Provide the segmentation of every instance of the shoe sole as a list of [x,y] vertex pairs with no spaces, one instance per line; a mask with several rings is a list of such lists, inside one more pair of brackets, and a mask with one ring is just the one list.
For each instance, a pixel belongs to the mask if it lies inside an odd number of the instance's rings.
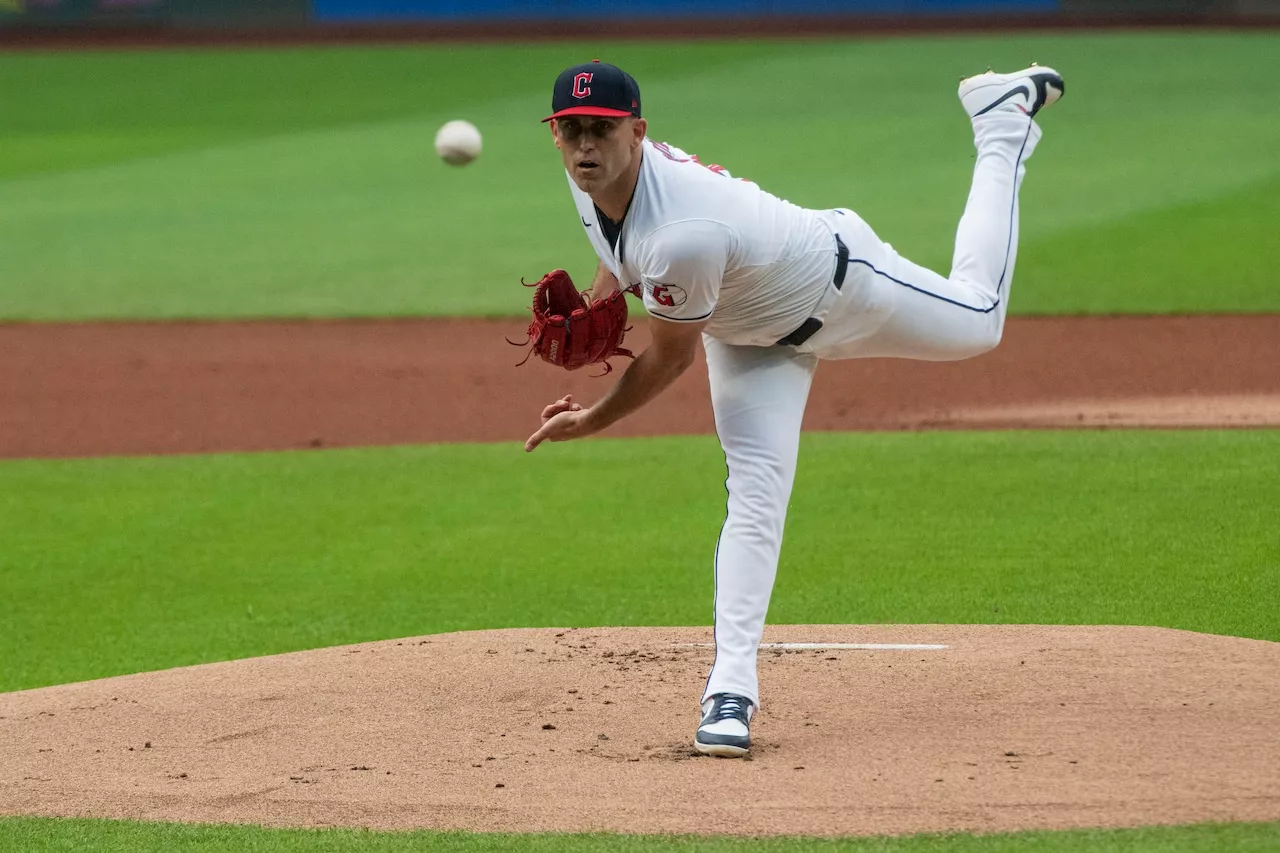
[[750,746],[743,747],[726,744],[705,744],[700,742],[695,739],[695,748],[699,753],[716,757],[731,758],[739,758],[744,756],[749,752]]

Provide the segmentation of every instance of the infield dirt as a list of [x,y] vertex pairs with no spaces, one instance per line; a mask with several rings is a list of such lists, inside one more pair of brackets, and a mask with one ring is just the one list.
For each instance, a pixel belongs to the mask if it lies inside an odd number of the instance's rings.
[[[537,428],[540,409],[568,391],[585,403],[604,393],[614,378],[593,378],[591,369],[568,373],[536,360],[516,368],[525,351],[503,341],[524,339],[524,321],[436,320],[210,323],[0,324],[0,457],[45,457],[265,450],[458,441],[522,441]],[[805,430],[1150,426],[1169,427],[1280,426],[1280,315],[1198,317],[1013,318],[1007,324],[1005,339],[994,352],[971,360],[944,364],[883,359],[823,363],[818,371],[804,422]],[[713,433],[705,364],[700,360],[659,399],[604,433],[613,436]],[[647,345],[648,331],[641,319],[626,340],[638,352]]]
[[491,831],[586,831],[838,835],[956,830],[979,831],[1280,819],[1280,644],[1152,628],[1007,626],[845,626],[771,626],[765,642],[931,643],[945,650],[764,650],[760,669],[764,708],[753,727],[755,746],[748,762],[696,757],[690,746],[710,651],[710,629],[662,628],[482,631],[387,641],[128,676],[0,695],[0,812],[295,826],[431,827]]

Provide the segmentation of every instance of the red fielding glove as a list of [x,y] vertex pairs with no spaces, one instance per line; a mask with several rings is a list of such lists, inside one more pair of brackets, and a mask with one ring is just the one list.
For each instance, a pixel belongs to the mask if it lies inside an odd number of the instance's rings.
[[521,283],[536,288],[531,306],[532,318],[527,331],[528,339],[523,345],[532,343],[530,354],[536,353],[545,361],[568,370],[575,370],[590,364],[601,363],[605,365],[605,374],[613,370],[607,359],[617,356],[634,357],[632,352],[620,346],[627,329],[628,310],[624,291],[618,291],[605,298],[589,302],[585,293],[579,293],[566,270],[557,269],[548,273],[535,283]]

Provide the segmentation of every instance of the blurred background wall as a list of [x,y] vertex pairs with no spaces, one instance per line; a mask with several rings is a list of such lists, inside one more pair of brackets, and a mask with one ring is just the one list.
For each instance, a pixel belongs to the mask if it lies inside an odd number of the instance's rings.
[[[986,26],[1152,23],[1266,24],[1280,21],[1280,0],[615,0],[604,5],[597,0],[0,0],[0,32],[8,36],[27,33],[159,32],[261,30],[323,35],[326,31],[387,28],[429,37],[433,31],[464,34],[470,26],[478,35],[508,27],[512,35],[554,34],[556,25],[578,26],[566,33],[582,34],[582,26],[605,25],[616,35],[618,22],[707,22],[716,32],[747,28],[751,22],[790,22],[792,31],[852,30],[857,25],[927,27],[950,21]],[[534,23],[538,30],[519,29],[521,22]]]
[[82,29],[121,27],[297,27],[307,25],[312,18],[312,0],[0,0],[0,26],[37,28]]
[[484,18],[594,18],[605,17],[617,19],[657,17],[699,18],[715,16],[764,17],[802,15],[892,14],[897,15],[1003,11],[1038,12],[1053,11],[1060,6],[1059,0],[618,0],[605,4],[592,0],[314,0],[315,16],[320,20],[428,19],[457,20]]

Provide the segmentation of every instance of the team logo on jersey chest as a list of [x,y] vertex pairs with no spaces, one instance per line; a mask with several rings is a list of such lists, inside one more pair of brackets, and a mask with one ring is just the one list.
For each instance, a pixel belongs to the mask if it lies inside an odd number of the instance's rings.
[[589,85],[593,78],[593,73],[585,72],[577,74],[574,78],[573,85],[571,94],[576,98],[580,99],[588,97],[591,93],[591,89]]
[[681,287],[677,285],[665,284],[642,279],[644,288],[648,291],[655,302],[665,307],[677,307],[684,304],[687,300],[687,292]]

